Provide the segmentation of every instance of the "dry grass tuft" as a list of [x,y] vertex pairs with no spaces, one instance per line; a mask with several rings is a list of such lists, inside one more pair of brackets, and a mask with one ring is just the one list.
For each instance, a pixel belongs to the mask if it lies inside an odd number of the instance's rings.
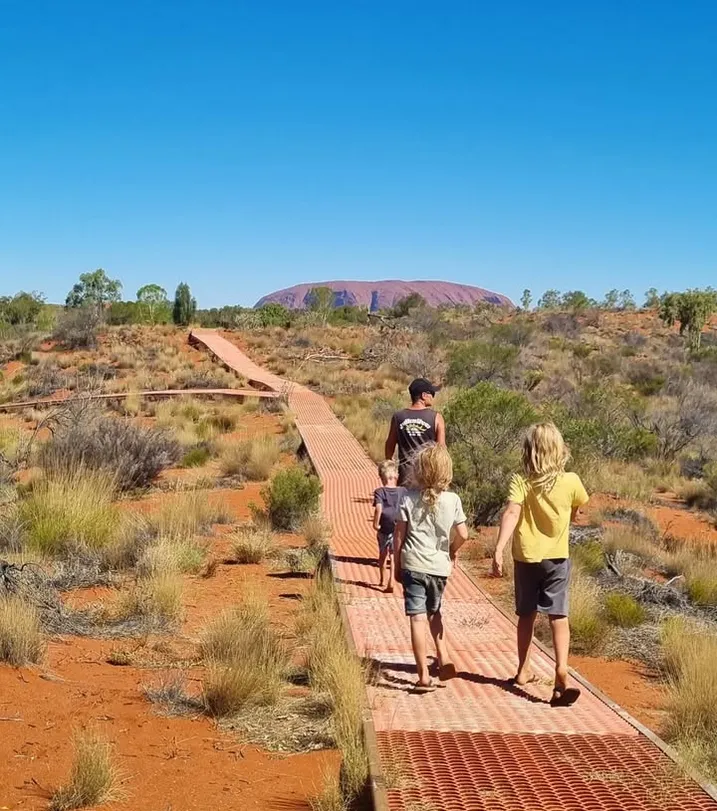
[[8,663],[16,667],[41,661],[45,650],[45,639],[41,626],[39,613],[33,605],[17,597],[5,596],[0,599],[0,661]]
[[634,598],[629,595],[617,593],[607,594],[604,602],[605,614],[609,622],[621,628],[633,628],[645,621],[646,615],[645,609]]
[[79,470],[42,479],[34,484],[30,493],[19,505],[19,517],[25,528],[30,547],[47,555],[59,555],[74,549],[98,550],[109,545],[116,539],[121,522],[118,509],[113,503],[115,488],[110,477],[96,472],[90,473]]
[[717,777],[717,635],[710,634],[680,618],[675,618],[663,624],[662,639],[665,667],[669,681],[669,714],[666,731],[669,738],[676,743],[682,754],[709,778],[713,780]]
[[237,476],[252,481],[267,481],[273,468],[279,458],[280,452],[279,445],[275,437],[269,435],[251,438],[238,443],[227,444],[221,454],[220,461],[222,472],[228,476]]
[[656,560],[659,556],[660,551],[650,535],[644,530],[636,526],[606,526],[602,541],[605,552],[612,554],[618,551],[623,551],[634,555],[644,561]]
[[316,796],[310,799],[310,803],[311,811],[348,811],[349,807],[343,795],[339,778],[336,774],[327,771],[323,776],[323,786],[321,792]]
[[591,653],[597,650],[603,642],[607,634],[608,629],[602,614],[602,608],[600,590],[597,584],[587,575],[575,566],[572,571],[570,587],[570,612],[569,616],[571,632],[571,645],[576,652],[585,653]]
[[118,775],[112,761],[110,744],[97,734],[89,732],[78,736],[75,742],[75,752],[69,782],[53,795],[50,806],[50,811],[63,811],[97,805],[117,798]]
[[117,619],[143,618],[161,626],[178,622],[182,613],[182,601],[183,587],[181,579],[175,574],[166,573],[155,575],[139,580],[135,586],[121,598],[115,612]]
[[277,548],[275,536],[268,526],[252,526],[239,529],[234,535],[232,545],[232,557],[238,564],[258,564],[275,554]]
[[332,528],[329,522],[319,513],[313,513],[305,519],[299,531],[303,536],[308,547],[312,549],[319,547],[322,549],[328,548],[332,533]]
[[202,652],[207,664],[204,688],[204,701],[208,712],[216,717],[233,715],[248,705],[271,705],[277,701],[281,693],[288,664],[288,654],[283,642],[271,626],[266,601],[250,594],[242,604],[225,612],[207,626],[202,633]]
[[191,538],[165,536],[158,539],[145,549],[137,564],[137,572],[143,576],[147,577],[177,573],[198,573],[202,569],[207,553],[207,547]]
[[158,536],[168,538],[190,538],[204,534],[210,530],[213,524],[229,523],[231,519],[226,510],[220,503],[212,502],[206,492],[196,489],[182,490],[178,488],[171,498],[166,500],[160,510],[150,518],[150,525]]

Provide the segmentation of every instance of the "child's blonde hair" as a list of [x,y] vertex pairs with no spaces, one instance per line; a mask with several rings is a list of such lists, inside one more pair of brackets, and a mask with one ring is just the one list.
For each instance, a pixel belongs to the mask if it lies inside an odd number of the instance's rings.
[[378,468],[379,477],[384,485],[389,478],[398,478],[398,469],[396,463],[392,460],[386,460],[381,462]]
[[545,422],[532,425],[528,430],[523,444],[522,457],[522,462],[525,474],[532,486],[546,493],[551,491],[560,475],[564,472],[566,464],[570,456],[569,451],[560,432],[552,422]]
[[452,481],[453,475],[452,459],[447,449],[443,446],[435,444],[422,449],[415,457],[413,464],[413,479],[417,487],[422,493],[423,500],[431,509],[435,510],[440,494],[448,489]]

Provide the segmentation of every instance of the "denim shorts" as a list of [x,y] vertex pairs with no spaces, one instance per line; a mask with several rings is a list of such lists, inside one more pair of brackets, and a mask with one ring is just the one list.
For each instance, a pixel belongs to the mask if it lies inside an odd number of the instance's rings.
[[537,611],[555,616],[568,616],[569,604],[570,559],[547,559],[538,563],[514,562],[514,577],[516,614],[520,616],[528,615]]
[[386,533],[378,532],[377,537],[379,552],[383,554],[384,550],[393,551],[393,544],[394,538],[393,533]]
[[405,615],[410,616],[424,614],[432,615],[438,613],[441,607],[442,597],[448,579],[444,577],[407,570],[402,570],[402,583],[404,591]]

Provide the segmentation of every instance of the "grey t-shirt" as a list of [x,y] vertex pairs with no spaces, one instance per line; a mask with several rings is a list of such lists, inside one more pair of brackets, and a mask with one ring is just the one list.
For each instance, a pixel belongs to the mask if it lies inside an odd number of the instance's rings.
[[452,527],[467,521],[458,495],[447,491],[440,494],[434,513],[422,499],[421,492],[407,489],[401,501],[400,520],[407,523],[406,535],[401,552],[401,567],[406,570],[446,577],[451,574],[450,546]]

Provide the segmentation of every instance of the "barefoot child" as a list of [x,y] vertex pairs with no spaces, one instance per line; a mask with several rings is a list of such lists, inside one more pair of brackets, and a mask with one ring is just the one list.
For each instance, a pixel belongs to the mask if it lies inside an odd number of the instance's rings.
[[439,668],[439,679],[446,680],[455,676],[455,668],[449,658],[441,612],[442,597],[457,551],[467,539],[466,520],[459,495],[448,491],[453,472],[450,454],[443,445],[431,445],[420,451],[414,461],[413,480],[417,489],[407,490],[402,498],[399,518],[394,535],[396,577],[401,579],[404,589],[405,614],[410,618],[411,639],[418,672],[418,681],[414,691],[422,693],[433,691],[437,686],[429,677],[426,646],[427,624],[437,649]]
[[528,430],[522,453],[523,475],[514,475],[511,481],[507,505],[502,517],[493,563],[493,575],[502,576],[504,550],[511,537],[515,573],[514,577],[516,612],[518,616],[517,642],[519,663],[515,683],[522,686],[535,679],[530,668],[530,651],[537,611],[548,614],[551,628],[556,665],[551,706],[571,706],[579,697],[581,691],[567,686],[570,632],[568,618],[568,597],[570,573],[569,548],[569,527],[579,508],[587,503],[588,496],[578,475],[564,470],[569,454],[559,431],[552,423],[535,424]]
[[379,550],[380,588],[384,588],[384,578],[388,560],[388,583],[385,590],[390,594],[393,590],[393,557],[394,529],[398,515],[400,499],[404,489],[398,487],[398,467],[392,460],[385,460],[379,467],[379,476],[383,486],[374,491],[373,501],[374,507],[373,527],[376,531]]

